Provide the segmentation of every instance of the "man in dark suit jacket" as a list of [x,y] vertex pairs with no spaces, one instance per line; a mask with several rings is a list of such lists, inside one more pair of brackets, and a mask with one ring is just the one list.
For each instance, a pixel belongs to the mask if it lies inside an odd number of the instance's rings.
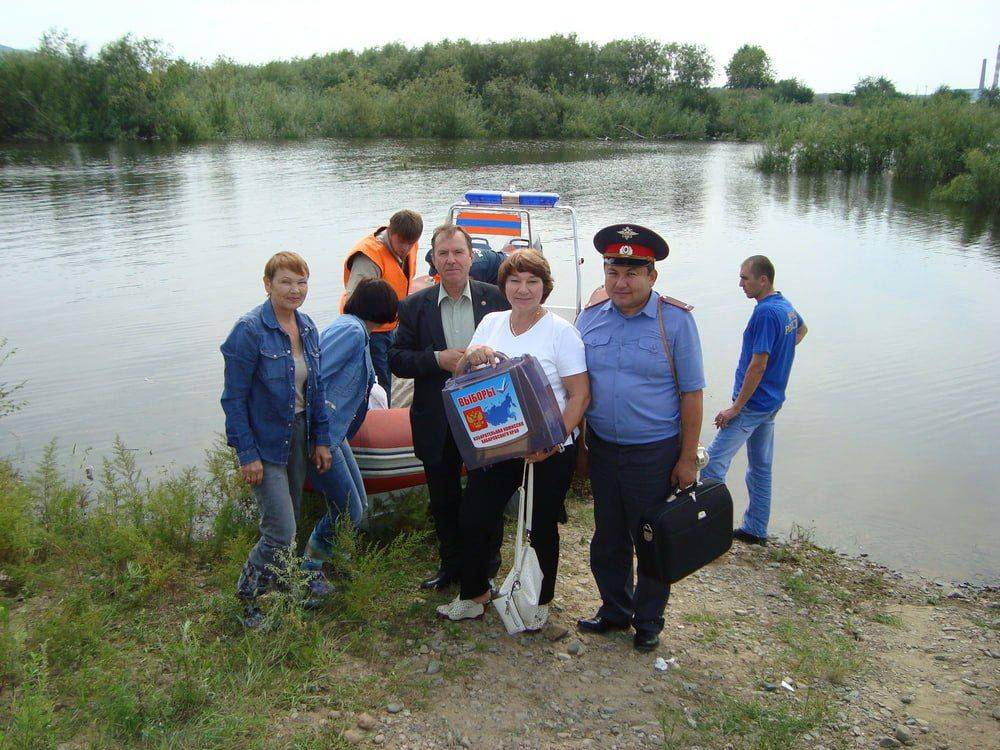
[[[424,463],[431,509],[439,542],[440,566],[436,575],[421,584],[422,588],[443,589],[458,581],[460,557],[459,507],[462,499],[461,476],[462,461],[448,424],[443,405],[442,390],[479,323],[487,313],[509,309],[509,304],[496,286],[469,279],[469,271],[473,260],[471,239],[465,230],[447,223],[435,230],[431,242],[434,265],[441,277],[441,283],[411,295],[399,302],[399,325],[388,357],[393,375],[414,379],[414,392],[410,415],[415,455]],[[498,561],[503,529],[498,526],[495,555]]]

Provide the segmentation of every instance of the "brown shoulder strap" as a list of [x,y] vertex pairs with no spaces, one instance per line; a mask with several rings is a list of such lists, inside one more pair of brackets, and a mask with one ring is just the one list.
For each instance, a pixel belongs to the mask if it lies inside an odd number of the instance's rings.
[[600,286],[595,289],[584,308],[585,309],[601,304],[607,301],[609,297],[604,287]]
[[[665,328],[663,313],[663,304],[657,305],[657,316],[663,348],[667,357],[671,373],[677,394],[678,402],[680,402],[681,396],[681,392],[671,348],[669,344]],[[662,298],[665,303],[667,298]]]
[[662,300],[667,303],[677,307],[687,312],[693,311],[694,307],[691,305],[678,299],[665,295],[661,295]]

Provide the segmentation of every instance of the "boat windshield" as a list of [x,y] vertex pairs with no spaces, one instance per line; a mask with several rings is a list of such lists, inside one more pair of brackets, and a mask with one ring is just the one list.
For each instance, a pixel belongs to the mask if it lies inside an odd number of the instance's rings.
[[[552,269],[555,286],[544,306],[573,323],[581,308],[581,293],[580,262],[577,219],[573,208],[559,202],[559,195],[552,193],[526,193],[491,191],[468,191],[465,200],[454,204],[449,211],[448,220],[466,229],[476,242],[487,243],[491,249],[498,250],[508,245],[533,247],[544,253]],[[485,203],[470,203],[470,199],[489,201]]]

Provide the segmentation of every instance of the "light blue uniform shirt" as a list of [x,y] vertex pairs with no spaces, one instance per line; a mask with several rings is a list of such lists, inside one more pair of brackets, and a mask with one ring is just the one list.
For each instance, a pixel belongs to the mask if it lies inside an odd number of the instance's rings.
[[623,316],[610,300],[583,310],[575,323],[584,342],[591,390],[591,400],[586,416],[588,427],[604,440],[621,445],[645,444],[668,439],[680,432],[680,405],[670,368],[661,338],[657,316],[657,306],[661,304],[667,336],[673,355],[681,392],[701,391],[705,386],[700,341],[692,313],[660,300],[659,294],[653,292],[644,308],[630,317]]

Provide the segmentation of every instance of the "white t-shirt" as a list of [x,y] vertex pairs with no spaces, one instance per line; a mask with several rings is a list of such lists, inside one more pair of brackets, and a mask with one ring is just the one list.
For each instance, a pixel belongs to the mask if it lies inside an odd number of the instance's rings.
[[369,397],[368,406],[369,410],[389,409],[388,398],[386,392],[378,382],[373,384]]
[[526,354],[530,354],[539,360],[556,397],[561,412],[565,410],[567,394],[561,378],[586,372],[586,359],[584,346],[579,331],[568,322],[548,311],[527,331],[515,337],[510,327],[511,311],[489,313],[481,320],[468,346],[485,345],[512,358]]

